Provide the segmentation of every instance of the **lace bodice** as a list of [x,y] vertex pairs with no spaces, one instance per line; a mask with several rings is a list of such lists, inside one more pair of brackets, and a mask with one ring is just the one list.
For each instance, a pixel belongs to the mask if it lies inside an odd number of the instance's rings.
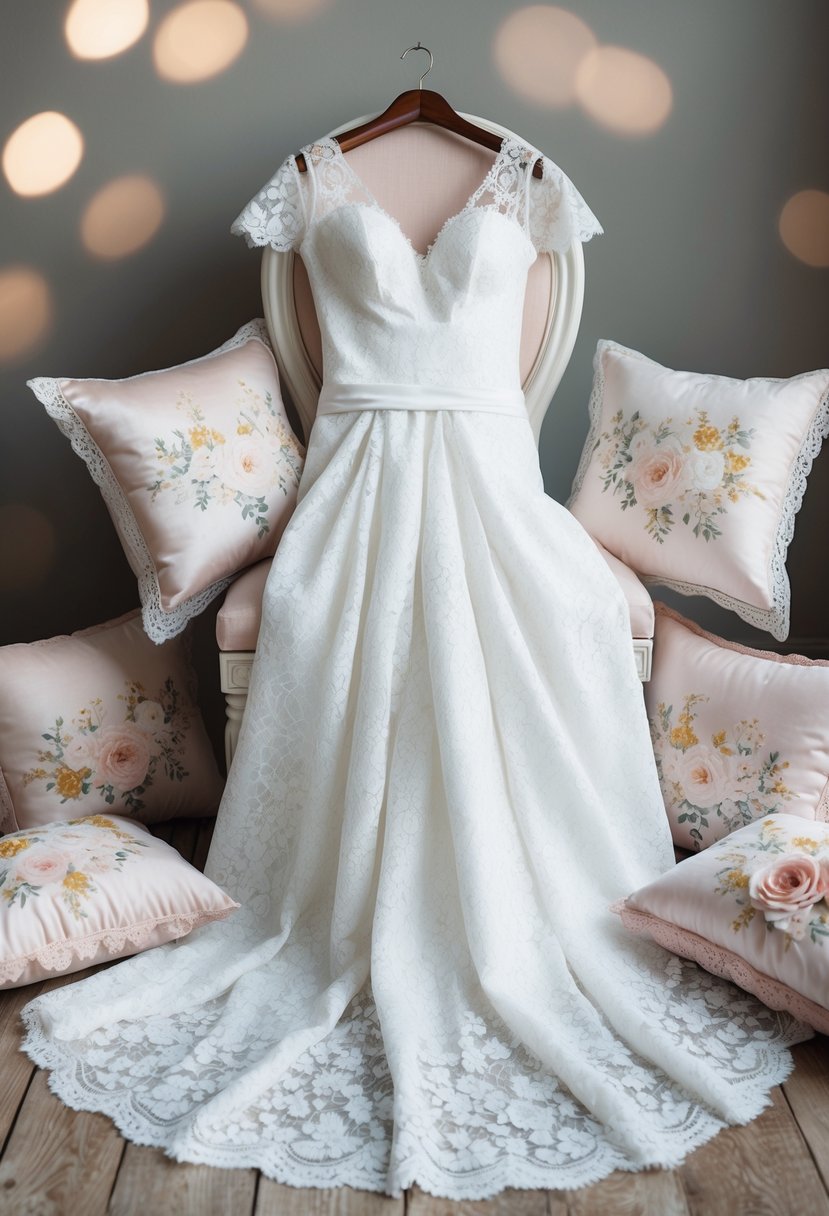
[[520,391],[519,354],[523,302],[527,272],[538,252],[567,249],[573,240],[584,241],[602,228],[564,172],[543,156],[543,179],[533,178],[532,167],[541,154],[510,136],[505,137],[487,174],[460,211],[448,218],[425,254],[417,252],[397,222],[377,202],[332,137],[303,148],[308,172],[300,174],[291,155],[234,221],[231,229],[253,245],[300,252],[309,274],[322,334],[325,383],[341,385],[367,384],[436,386],[465,389]]

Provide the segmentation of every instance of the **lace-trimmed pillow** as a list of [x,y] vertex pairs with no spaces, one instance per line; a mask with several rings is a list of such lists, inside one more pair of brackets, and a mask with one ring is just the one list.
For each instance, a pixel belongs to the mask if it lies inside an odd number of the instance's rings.
[[829,831],[825,825],[805,825],[802,819],[788,814],[776,814],[747,825],[701,853],[679,862],[677,866],[611,908],[630,932],[651,938],[673,953],[696,961],[707,970],[732,981],[775,1010],[784,1010],[819,1031],[829,1035]]
[[119,380],[35,378],[26,382],[83,460],[102,494],[138,582],[145,631],[159,643],[178,634],[243,569],[272,554],[295,504],[304,451],[288,424],[280,393],[277,371],[262,319],[243,326],[234,337],[209,354],[175,367]]
[[59,973],[70,973],[104,961],[116,959],[182,937],[201,924],[223,918],[239,906],[166,843],[152,836],[143,826],[116,816],[99,815],[62,821],[0,838],[0,989],[19,987]]
[[215,813],[222,791],[222,778],[195,699],[195,682],[183,636],[159,646],[145,637],[138,610],[116,620],[67,636],[0,648],[0,832],[36,828],[71,815],[118,812],[149,823],[180,816],[205,816]]
[[599,341],[594,361],[595,376],[590,405],[590,428],[568,505],[587,530],[648,583],[659,583],[683,593],[705,595],[781,641],[788,636],[790,595],[785,559],[812,462],[829,430],[829,370],[819,370],[787,379],[737,379],[670,370],[636,352],[609,341]]
[[829,662],[751,649],[710,634],[663,604],[656,603],[652,678],[644,689],[656,761],[674,842],[684,848],[698,851],[748,823],[769,814],[783,812],[808,820],[829,821]]

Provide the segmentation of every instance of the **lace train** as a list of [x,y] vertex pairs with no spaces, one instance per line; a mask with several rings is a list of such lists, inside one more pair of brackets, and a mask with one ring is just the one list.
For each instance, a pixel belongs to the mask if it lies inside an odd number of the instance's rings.
[[[421,1101],[394,1129],[396,1096],[371,987],[366,983],[324,1040],[303,1051],[278,1080],[228,1116],[221,1104],[212,1115],[209,1106],[232,1052],[217,1065],[218,1047],[210,1038],[221,1018],[222,999],[188,1016],[149,1019],[141,1029],[127,1022],[93,1033],[80,1045],[49,1039],[31,1005],[24,1013],[28,1032],[24,1048],[37,1064],[52,1071],[49,1086],[70,1108],[105,1112],[125,1136],[136,1143],[160,1147],[175,1160],[232,1168],[255,1167],[275,1180],[299,1187],[349,1186],[397,1195],[414,1182],[430,1193],[457,1199],[484,1199],[506,1188],[576,1188],[594,1183],[614,1171],[672,1167],[729,1123],[747,1123],[769,1104],[768,1088],[785,1080],[792,1066],[787,1046],[811,1035],[802,1025],[770,1011],[682,959],[663,964],[666,985],[679,995],[670,1031],[689,1059],[716,1063],[731,1107],[727,1121],[611,1036],[602,1054],[607,1077],[629,1101],[629,1118],[606,1125],[545,1068],[497,1016],[466,1010],[455,1050],[438,1051],[423,1037],[412,1065],[420,1073]],[[152,1039],[165,1070],[163,1081],[142,1067],[140,1034]],[[642,982],[643,1014],[665,1012]]]

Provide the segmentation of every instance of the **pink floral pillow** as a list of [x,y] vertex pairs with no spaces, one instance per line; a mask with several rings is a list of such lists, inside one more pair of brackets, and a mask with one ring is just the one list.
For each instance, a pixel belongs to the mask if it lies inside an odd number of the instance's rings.
[[659,583],[685,594],[705,595],[781,641],[788,636],[790,595],[785,559],[812,462],[829,430],[829,370],[815,371],[788,379],[737,379],[670,370],[634,351],[609,341],[599,341],[594,361],[595,375],[590,405],[590,428],[568,505],[590,534],[649,583]]
[[0,648],[0,832],[39,827],[73,814],[80,816],[114,812],[150,823],[179,816],[203,816],[215,813],[223,788],[218,766],[195,699],[195,684],[184,637],[158,646],[145,637],[138,610],[126,616],[68,636]]
[[656,761],[675,844],[697,851],[757,818],[782,811],[809,820],[829,821],[829,662],[751,649],[710,634],[662,604],[657,602],[652,675],[644,691]]
[[239,906],[167,844],[151,835],[143,826],[116,816],[97,815],[52,823],[42,828],[26,830],[0,838],[0,989],[22,986],[57,973],[69,973],[103,961],[116,959],[183,936],[199,925],[223,918]]
[[829,1034],[829,827],[805,823],[797,816],[779,813],[749,824],[699,854],[686,859],[612,908],[631,932],[650,937],[674,953],[696,961],[707,970],[731,980],[774,1009],[785,1010],[817,1030]]
[[294,506],[305,451],[291,430],[281,398],[277,369],[262,319],[243,326],[236,335],[210,354],[172,368],[118,380],[36,378],[26,382],[67,437],[100,488],[138,582],[145,632],[158,643],[177,634],[243,569],[273,553]]

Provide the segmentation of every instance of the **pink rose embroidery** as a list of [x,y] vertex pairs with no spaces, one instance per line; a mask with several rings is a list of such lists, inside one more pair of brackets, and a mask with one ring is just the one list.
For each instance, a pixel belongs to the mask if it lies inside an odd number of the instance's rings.
[[748,893],[751,905],[763,912],[766,920],[777,928],[791,933],[794,938],[802,936],[808,922],[808,914],[816,904],[829,893],[829,859],[820,859],[805,853],[790,853],[777,858],[754,872],[750,877]]
[[24,851],[15,865],[14,880],[19,883],[28,883],[39,886],[61,881],[65,875],[71,860],[68,853],[46,846],[36,845]]
[[650,508],[660,507],[677,498],[684,488],[685,476],[685,463],[680,446],[667,441],[655,447],[642,447],[634,459],[629,476],[634,488],[636,499],[643,507]]
[[110,785],[119,791],[129,791],[141,785],[149,767],[151,756],[147,734],[133,723],[128,721],[120,725],[105,727],[97,734],[98,750],[96,763],[95,780],[97,784]]
[[676,771],[685,797],[692,805],[702,808],[716,807],[728,796],[731,787],[730,774],[725,758],[713,748],[698,744],[688,749],[677,758]]

